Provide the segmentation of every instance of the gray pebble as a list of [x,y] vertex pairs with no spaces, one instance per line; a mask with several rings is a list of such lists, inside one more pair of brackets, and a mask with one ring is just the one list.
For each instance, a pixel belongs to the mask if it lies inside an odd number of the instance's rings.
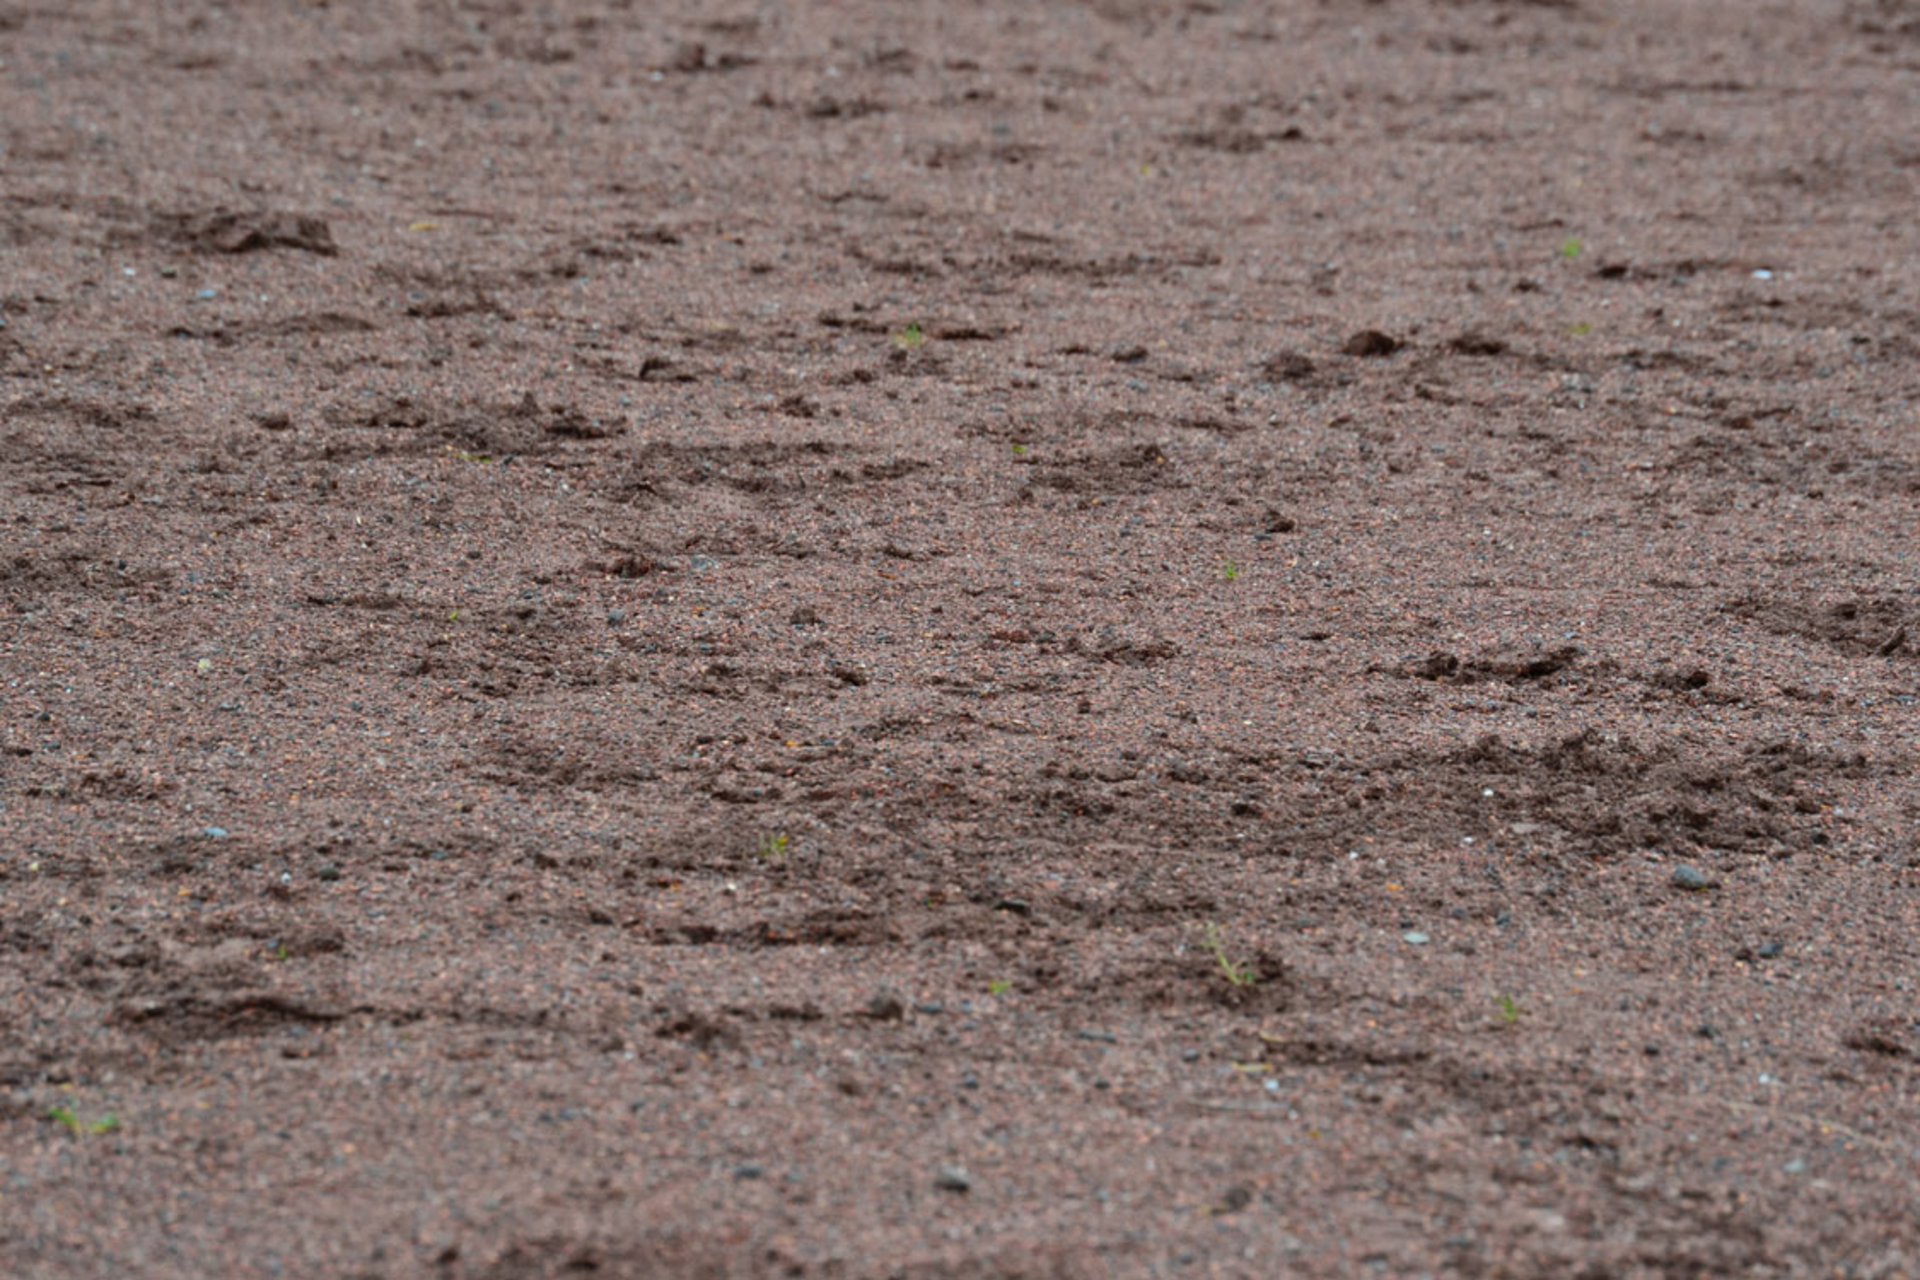
[[972,1185],[971,1175],[961,1166],[945,1166],[940,1169],[935,1179],[935,1185],[938,1189],[958,1193],[970,1192]]
[[1403,934],[1403,941],[1410,945],[1417,946],[1425,946],[1430,940],[1429,935],[1415,930]]
[[1672,884],[1677,888],[1688,891],[1701,891],[1711,887],[1712,883],[1706,875],[1697,868],[1683,864],[1675,868],[1671,877]]

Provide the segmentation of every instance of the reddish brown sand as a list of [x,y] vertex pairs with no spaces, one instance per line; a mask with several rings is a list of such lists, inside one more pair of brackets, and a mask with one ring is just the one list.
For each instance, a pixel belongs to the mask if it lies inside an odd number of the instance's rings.
[[262,0],[213,6],[10,1],[0,12],[0,1266],[6,1277],[1910,1276],[1920,1272],[1920,542],[1920,12],[1910,0],[1752,4],[1699,0],[586,4]]

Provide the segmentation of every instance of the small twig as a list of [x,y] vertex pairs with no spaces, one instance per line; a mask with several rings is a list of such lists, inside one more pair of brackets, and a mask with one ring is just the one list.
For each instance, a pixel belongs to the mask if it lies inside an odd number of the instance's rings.
[[1837,1133],[1892,1155],[1919,1160],[1892,1142],[1860,1131],[1842,1123],[1811,1114],[1779,1107],[1756,1104],[1728,1098],[1714,1098],[1714,1100],[1731,1109],[1758,1115],[1775,1116],[1808,1124]]
[[1209,1102],[1195,1099],[1184,1099],[1182,1104],[1202,1111],[1271,1116],[1275,1118],[1287,1118],[1289,1109],[1283,1106],[1268,1104],[1242,1104]]

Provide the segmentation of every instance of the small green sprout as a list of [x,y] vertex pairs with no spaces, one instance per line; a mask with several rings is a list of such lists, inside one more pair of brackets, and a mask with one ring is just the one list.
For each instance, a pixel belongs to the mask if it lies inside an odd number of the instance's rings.
[[1027,455],[1029,451],[1028,446],[1016,443],[1012,447],[1013,454],[1017,457],[1023,457]]
[[1563,242],[1559,250],[1560,256],[1567,261],[1578,259],[1584,251],[1584,244],[1578,237],[1570,237]]
[[769,861],[783,859],[789,851],[792,838],[786,834],[769,834],[764,836],[758,848],[758,856]]
[[54,1107],[47,1113],[49,1118],[77,1136],[100,1136],[118,1131],[121,1126],[117,1116],[110,1113],[100,1120],[92,1122],[82,1121],[74,1111],[65,1107]]
[[1516,1001],[1509,995],[1502,994],[1497,1000],[1499,1015],[1503,1024],[1507,1026],[1512,1026],[1517,1024],[1521,1016],[1521,1011]]
[[901,350],[910,351],[915,350],[924,345],[926,338],[923,330],[918,321],[910,324],[893,336],[893,344]]
[[1590,334],[1593,330],[1592,324],[1584,322],[1573,325],[1570,331],[1571,335],[1575,337],[1584,337]]
[[1222,574],[1225,581],[1230,583],[1238,580],[1242,571],[1240,566],[1231,559],[1224,563]]
[[1206,928],[1204,945],[1225,978],[1232,986],[1250,988],[1256,986],[1259,981],[1258,973],[1249,965],[1236,963],[1228,956],[1221,928],[1216,924],[1209,924]]
[[995,980],[988,983],[988,991],[990,995],[998,997],[1009,993],[1013,987],[1013,982],[1005,980]]

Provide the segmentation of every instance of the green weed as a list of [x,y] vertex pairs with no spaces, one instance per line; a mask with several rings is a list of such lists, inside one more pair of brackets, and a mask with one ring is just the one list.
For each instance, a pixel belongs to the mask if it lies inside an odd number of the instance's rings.
[[59,1124],[76,1136],[100,1136],[118,1131],[121,1126],[117,1116],[110,1113],[98,1121],[85,1122],[71,1109],[64,1107],[53,1107],[47,1114],[49,1119]]
[[908,325],[893,336],[893,344],[901,350],[910,351],[915,350],[924,345],[926,338],[921,325],[916,322]]
[[1237,581],[1242,571],[1240,566],[1232,560],[1227,560],[1223,566],[1222,575],[1225,581],[1231,583]]
[[1259,983],[1259,975],[1250,965],[1235,962],[1228,956],[1221,928],[1216,924],[1209,924],[1205,929],[1204,946],[1227,981],[1233,986],[1251,988]]
[[1013,988],[1013,982],[1005,980],[995,980],[988,983],[988,993],[993,996],[1001,996],[1010,992]]
[[1584,244],[1578,237],[1570,237],[1564,241],[1560,247],[1559,253],[1564,260],[1571,261],[1579,258],[1584,251]]
[[757,851],[759,857],[766,860],[780,860],[787,856],[791,846],[791,836],[784,834],[768,834],[762,838]]
[[1511,996],[1502,994],[1497,1000],[1499,1015],[1503,1025],[1512,1026],[1517,1024],[1521,1016],[1521,1010],[1517,1003]]

